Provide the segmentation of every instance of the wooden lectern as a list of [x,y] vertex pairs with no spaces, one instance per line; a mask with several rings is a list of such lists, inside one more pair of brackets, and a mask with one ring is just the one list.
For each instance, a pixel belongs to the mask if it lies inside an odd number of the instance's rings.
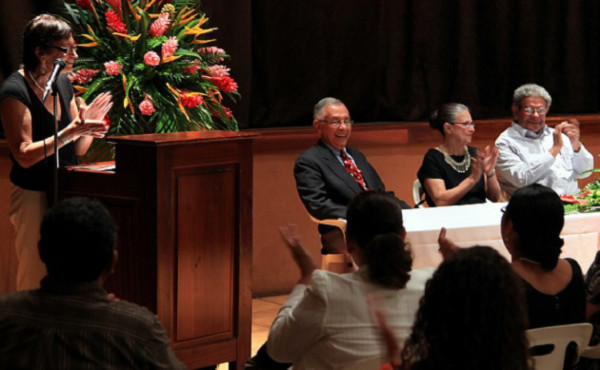
[[80,195],[98,198],[105,204],[117,222],[119,229],[119,262],[115,271],[104,287],[119,297],[147,307],[157,314],[172,340],[172,345],[180,359],[191,369],[230,361],[230,369],[243,369],[243,364],[250,356],[251,324],[252,210],[252,140],[259,134],[222,131],[204,131],[110,137],[109,142],[115,143],[115,169],[101,172],[98,166],[78,167],[62,170],[59,185],[61,198]]

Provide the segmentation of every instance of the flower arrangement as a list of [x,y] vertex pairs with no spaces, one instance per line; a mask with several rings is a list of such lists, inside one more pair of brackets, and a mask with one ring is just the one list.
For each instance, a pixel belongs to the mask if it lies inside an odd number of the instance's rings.
[[200,0],[65,0],[63,4],[62,16],[74,29],[79,55],[74,72],[69,76],[77,93],[87,100],[107,90],[111,92],[115,103],[107,118],[111,122],[110,135],[123,134],[158,133],[211,129],[237,130],[238,126],[231,110],[223,104],[224,94],[234,101],[239,96],[237,83],[230,77],[228,68],[222,64],[228,56],[224,50],[210,44],[216,40],[204,38],[217,28],[206,28],[208,18],[200,11]]

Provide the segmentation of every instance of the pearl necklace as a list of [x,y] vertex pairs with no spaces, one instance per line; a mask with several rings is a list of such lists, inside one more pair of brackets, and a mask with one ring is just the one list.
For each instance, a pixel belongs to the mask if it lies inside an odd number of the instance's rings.
[[470,168],[471,162],[471,157],[468,150],[467,146],[464,147],[465,154],[463,160],[460,162],[458,162],[448,154],[441,149],[440,147],[436,148],[439,151],[444,155],[444,159],[446,163],[452,167],[453,169],[459,173],[465,173]]
[[27,75],[30,79],[36,88],[43,92],[45,92],[45,89],[41,87],[31,73],[31,71],[27,71]]

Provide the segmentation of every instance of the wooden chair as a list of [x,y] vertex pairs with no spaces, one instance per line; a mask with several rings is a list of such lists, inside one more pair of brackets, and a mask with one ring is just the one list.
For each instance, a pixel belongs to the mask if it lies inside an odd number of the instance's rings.
[[[340,273],[344,272],[348,272],[349,268],[349,264],[352,264],[352,260],[348,253],[344,254],[328,254],[322,255],[321,269]],[[343,236],[345,244],[346,219],[326,219],[320,220],[308,214],[310,219],[314,222],[318,224],[332,226],[338,228],[341,232]]]
[[575,361],[578,361],[582,353],[587,349],[589,341],[591,337],[593,326],[588,323],[573,324],[539,328],[527,330],[526,334],[529,340],[530,349],[535,347],[548,346],[550,352],[532,356],[535,362],[535,370],[562,370],[567,347],[571,343],[577,344],[577,351]]

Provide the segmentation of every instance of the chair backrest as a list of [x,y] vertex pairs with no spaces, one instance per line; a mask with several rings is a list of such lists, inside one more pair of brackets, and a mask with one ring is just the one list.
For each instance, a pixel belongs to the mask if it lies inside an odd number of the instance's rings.
[[[351,256],[347,253],[341,254],[325,254],[321,256],[321,269],[324,270],[340,273],[345,273],[353,270],[354,266]],[[347,223],[345,219],[325,219],[321,220],[314,217],[307,212],[310,219],[314,222],[318,224],[332,226],[338,228],[341,232],[343,240],[338,242],[345,244],[346,238],[346,227]]]
[[370,358],[358,361],[348,366],[342,368],[342,370],[379,370],[382,364],[389,361],[388,357],[383,356],[379,357]]
[[415,208],[424,208],[423,203],[426,201],[423,199],[424,191],[419,180],[417,178],[413,183],[413,187],[412,191],[413,195],[413,199],[415,204]]
[[307,212],[308,215],[311,220],[316,223],[325,225],[337,227],[341,230],[345,238],[345,234],[347,222],[345,219],[323,219],[321,220],[314,217]]
[[526,330],[527,336],[529,340],[530,349],[534,347],[549,346],[550,352],[538,355],[534,353],[533,356],[536,370],[562,370],[566,352],[568,345],[572,342],[577,345],[577,352],[575,361],[578,361],[581,354],[587,348],[592,332],[593,326],[588,323],[573,324],[547,327]]

